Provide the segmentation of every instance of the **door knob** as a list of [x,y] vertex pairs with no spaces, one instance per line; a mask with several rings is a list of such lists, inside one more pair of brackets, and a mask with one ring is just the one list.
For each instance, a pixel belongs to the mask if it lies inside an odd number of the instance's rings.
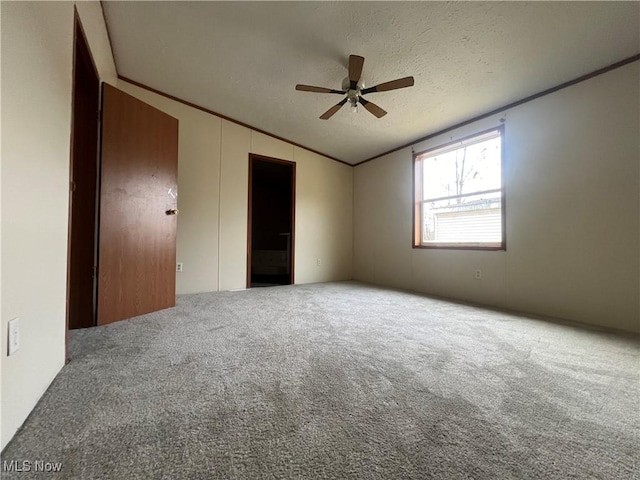
[[179,210],[177,209],[170,209],[166,211],[167,216],[168,215],[177,215],[179,214]]

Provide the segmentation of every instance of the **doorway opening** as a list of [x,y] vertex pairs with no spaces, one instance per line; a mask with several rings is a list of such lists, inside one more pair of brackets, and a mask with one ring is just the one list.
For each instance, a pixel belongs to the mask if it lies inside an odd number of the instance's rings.
[[97,214],[99,122],[99,103],[100,87],[99,78],[77,12],[75,12],[72,112],[72,129],[70,175],[67,305],[67,320],[69,329],[90,327],[95,325],[96,281],[95,277],[97,236]]
[[250,154],[249,162],[248,235],[247,264],[247,288],[294,284],[295,218],[295,163],[288,161]]

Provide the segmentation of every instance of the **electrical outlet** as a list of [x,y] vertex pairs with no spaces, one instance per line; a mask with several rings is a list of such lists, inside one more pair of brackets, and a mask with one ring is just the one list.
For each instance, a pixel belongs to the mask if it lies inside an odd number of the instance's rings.
[[176,271],[179,272],[183,272],[183,262],[177,262],[176,267]]
[[316,258],[316,266],[319,267],[321,266],[321,260],[320,258]]
[[20,340],[19,319],[15,318],[8,322],[8,356],[13,355],[19,348],[20,344]]
[[475,272],[475,279],[480,280],[478,279],[482,279],[482,270],[478,269],[476,269]]

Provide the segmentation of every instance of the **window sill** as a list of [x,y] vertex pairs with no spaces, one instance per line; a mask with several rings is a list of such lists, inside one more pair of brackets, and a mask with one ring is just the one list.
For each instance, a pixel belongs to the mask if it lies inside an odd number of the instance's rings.
[[506,251],[506,245],[503,243],[434,243],[432,244],[420,244],[411,246],[415,249],[438,249],[461,250],[474,250],[497,251]]

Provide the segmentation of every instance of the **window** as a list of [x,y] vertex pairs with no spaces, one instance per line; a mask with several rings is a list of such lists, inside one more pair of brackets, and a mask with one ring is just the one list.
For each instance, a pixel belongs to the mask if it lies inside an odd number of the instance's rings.
[[506,250],[504,192],[502,176],[503,126],[414,155],[414,248],[441,248]]

